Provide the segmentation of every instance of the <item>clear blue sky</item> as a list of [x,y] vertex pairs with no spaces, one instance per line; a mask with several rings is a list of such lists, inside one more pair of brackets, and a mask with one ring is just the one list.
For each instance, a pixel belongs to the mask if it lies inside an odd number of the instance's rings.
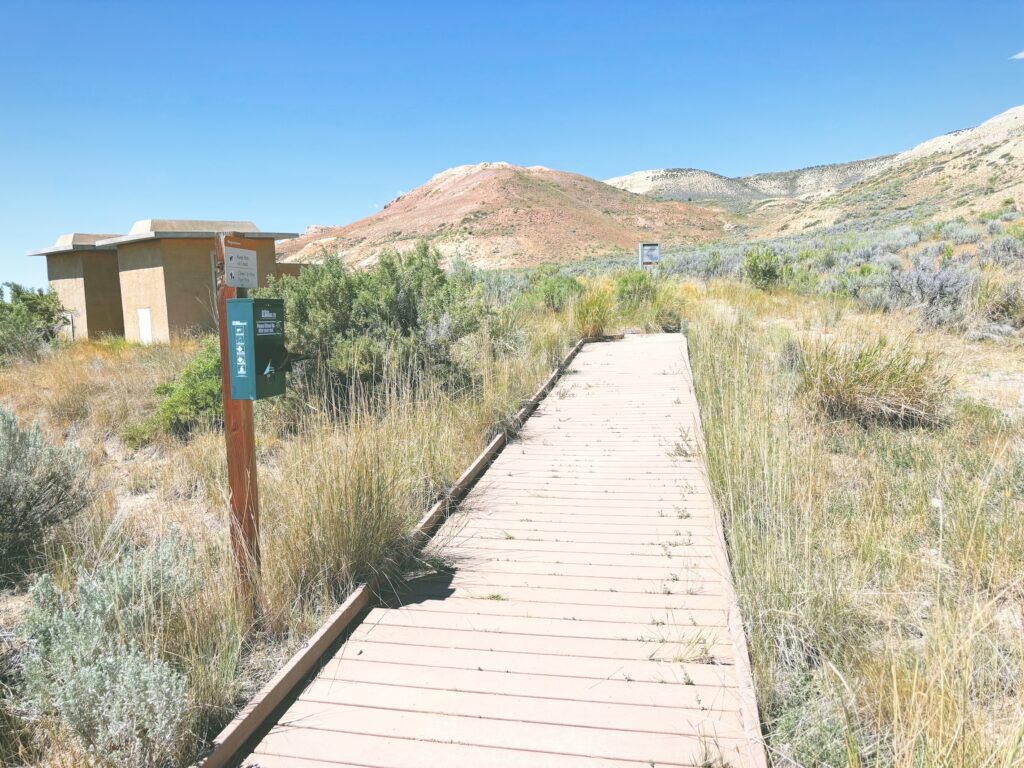
[[601,178],[647,168],[693,166],[733,175],[854,159],[901,150],[940,133],[972,125],[1024,101],[1024,61],[1010,59],[1024,48],[1024,1],[970,2],[523,2],[207,3],[18,2],[0,0],[0,239],[0,279],[43,285],[44,261],[22,256],[67,231],[122,232],[138,218],[237,218],[253,220],[264,229],[300,231],[310,224],[341,224],[369,215],[397,194],[454,165],[499,160],[575,171]]

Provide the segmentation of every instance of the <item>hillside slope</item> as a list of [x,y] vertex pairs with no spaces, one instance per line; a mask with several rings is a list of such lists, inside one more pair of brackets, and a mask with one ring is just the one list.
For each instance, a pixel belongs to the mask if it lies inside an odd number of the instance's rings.
[[769,231],[785,228],[798,231],[820,226],[872,220],[895,221],[907,219],[951,218],[958,215],[968,216],[999,208],[1003,200],[1024,201],[1024,105],[1002,113],[976,127],[958,131],[926,141],[907,151],[894,156],[860,180],[830,195],[810,201],[788,216],[775,222],[766,221]]
[[885,166],[890,157],[879,157],[870,159],[836,164],[816,166],[790,171],[763,173],[740,177],[727,177],[707,171],[689,168],[677,168],[641,171],[609,179],[605,183],[626,190],[664,200],[690,200],[695,202],[722,206],[734,210],[743,210],[751,204],[771,198],[819,196],[832,193],[856,182]]
[[997,208],[1005,198],[1024,199],[1024,106],[1010,109],[975,127],[939,136],[902,153],[863,160],[733,178],[695,169],[666,169],[641,171],[606,180],[612,186],[664,200],[691,200],[702,205],[719,205],[734,212],[743,236],[766,236],[852,222],[873,220],[894,221],[967,215]]
[[425,184],[387,204],[379,213],[345,226],[309,228],[301,237],[280,243],[278,253],[284,261],[314,261],[325,252],[338,252],[350,265],[364,264],[384,248],[408,249],[421,237],[430,240],[447,257],[461,256],[479,266],[494,267],[526,266],[549,261],[569,261],[633,249],[642,240],[655,240],[667,245],[706,241],[722,234],[725,221],[720,212],[676,201],[660,201],[613,187],[585,176],[537,167],[524,168],[500,162],[457,167],[438,174]]

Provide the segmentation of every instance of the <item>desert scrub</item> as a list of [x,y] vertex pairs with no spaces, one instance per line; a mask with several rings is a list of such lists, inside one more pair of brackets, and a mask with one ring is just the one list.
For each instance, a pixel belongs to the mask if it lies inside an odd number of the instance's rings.
[[747,249],[744,255],[742,268],[744,278],[757,288],[767,290],[779,284],[783,277],[783,263],[775,248],[769,245],[754,245]]
[[[51,341],[62,326],[66,324],[63,307],[53,291],[32,290],[15,283],[5,283],[0,286],[0,364],[15,358],[33,355],[39,352],[47,342]],[[4,295],[5,289],[11,295],[8,300]]]
[[69,740],[73,748],[98,764],[130,768],[181,764],[192,760],[203,737],[222,725],[236,698],[242,637],[236,622],[231,587],[217,562],[227,562],[227,552],[207,553],[193,548],[172,532],[151,544],[141,546],[125,541],[94,568],[41,576],[30,591],[31,601],[19,628],[23,643],[19,708],[24,719],[35,724],[43,741]]
[[613,319],[614,301],[611,290],[603,285],[591,285],[577,300],[573,306],[574,326],[580,337],[587,338],[594,338],[602,336],[610,327]]
[[850,419],[863,423],[878,422],[900,426],[937,425],[944,421],[952,378],[933,353],[917,351],[908,339],[893,343],[880,336],[875,341],[842,343],[835,341],[809,343],[802,349],[799,359],[800,391],[807,394],[823,413],[831,418]]
[[[723,518],[730,559],[750,643],[758,700],[770,754],[777,765],[918,767],[935,765],[1020,766],[1024,699],[1024,644],[1015,623],[1020,607],[1016,593],[1024,572],[1024,532],[1015,521],[1024,502],[1024,461],[1020,456],[1021,424],[981,404],[959,398],[949,409],[943,429],[896,429],[888,421],[808,419],[800,390],[802,346],[790,329],[763,321],[771,316],[747,309],[748,293],[718,291],[732,304],[735,319],[699,302],[692,302],[688,335],[706,439],[705,459],[712,489]],[[825,317],[808,298],[798,308],[820,323]],[[819,332],[835,332],[825,322]]]
[[272,281],[258,295],[280,297],[285,303],[289,349],[313,358],[294,379],[330,395],[384,379],[394,367],[430,368],[459,383],[472,373],[459,366],[452,353],[460,340],[477,331],[492,309],[483,302],[483,287],[478,275],[464,263],[446,273],[440,266],[440,253],[422,240],[411,253],[382,252],[373,267],[358,271],[349,270],[336,256],[326,256],[321,264],[309,266],[297,276]]
[[192,359],[188,361],[174,381],[161,384],[155,388],[155,393],[162,397],[152,416],[138,424],[130,425],[123,430],[122,437],[129,446],[136,448],[160,435],[184,437],[195,429],[217,427],[223,422],[220,349],[219,340],[215,337],[207,337],[201,342]]
[[618,309],[625,314],[636,311],[642,306],[651,304],[655,298],[657,286],[654,278],[649,270],[639,269],[633,269],[618,275],[615,280],[615,299]]
[[665,332],[679,332],[683,330],[685,323],[685,314],[686,302],[679,284],[675,282],[663,281],[657,288],[653,303],[655,328]]
[[101,444],[110,437],[119,434],[127,425],[140,423],[150,416],[162,398],[156,391],[159,386],[173,380],[194,355],[196,343],[193,339],[173,339],[170,344],[139,345],[121,340],[77,341],[72,344],[54,346],[53,352],[27,360],[21,358],[15,366],[0,366],[0,400],[21,417],[39,421],[45,431],[60,434],[74,433],[80,444]]
[[74,447],[49,444],[44,438],[37,423],[23,429],[12,412],[0,406],[0,582],[22,575],[40,553],[44,538],[52,527],[78,513],[84,508],[90,497],[89,481],[82,454]]
[[112,766],[162,766],[181,756],[188,734],[188,693],[185,677],[160,657],[155,648],[139,645],[147,623],[159,620],[156,608],[164,609],[164,600],[174,603],[190,576],[167,549],[157,549],[138,558],[129,557],[91,573],[80,573],[70,594],[62,592],[46,574],[31,588],[32,605],[26,613],[21,628],[27,648],[23,662],[23,706],[28,717],[37,720],[52,718],[83,752]]
[[536,297],[544,306],[553,311],[558,312],[562,311],[584,291],[583,285],[575,277],[559,273],[554,266],[542,266],[533,271],[529,276],[530,286],[528,294],[530,298]]

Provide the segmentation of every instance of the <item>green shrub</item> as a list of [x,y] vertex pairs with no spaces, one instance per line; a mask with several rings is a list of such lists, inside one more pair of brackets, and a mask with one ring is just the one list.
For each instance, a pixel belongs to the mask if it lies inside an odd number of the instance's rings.
[[200,587],[176,538],[171,537],[155,547],[128,553],[90,573],[80,572],[71,593],[62,592],[48,574],[41,577],[31,590],[31,604],[25,612],[20,630],[25,641],[22,691],[23,705],[29,718],[56,718],[86,753],[107,765],[144,768],[177,764],[187,754],[192,721],[186,677],[158,652],[157,643],[163,622],[174,620],[181,609],[183,595]]
[[[30,354],[41,348],[43,344],[53,339],[57,332],[65,323],[64,310],[56,294],[51,291],[32,290],[15,283],[4,283],[0,288],[0,363],[10,358]],[[9,290],[10,300],[4,299],[2,288]]]
[[535,270],[531,276],[531,282],[529,294],[549,309],[556,312],[561,312],[573,301],[583,293],[584,289],[582,285],[575,277],[558,273],[557,269],[552,266],[544,266]]
[[85,467],[80,451],[68,446],[56,446],[47,444],[35,423],[27,430],[20,429],[13,413],[0,406],[0,580],[20,575],[38,551],[44,534],[52,526],[80,512],[89,501],[90,495]]
[[800,389],[809,395],[825,414],[833,418],[850,419],[863,423],[882,422],[898,426],[935,425],[943,422],[951,384],[951,376],[942,370],[936,357],[929,353],[918,355],[907,342],[894,345],[881,338],[872,342],[850,345],[841,345],[834,342],[806,345],[799,357]]
[[377,380],[389,367],[410,365],[451,372],[456,366],[452,353],[454,344],[479,328],[486,314],[477,280],[470,266],[458,263],[449,274],[440,267],[440,253],[422,240],[413,251],[404,255],[390,250],[382,253],[372,268],[351,273],[335,255],[325,255],[323,263],[305,268],[298,277],[275,280],[259,295],[282,297],[288,321],[285,325],[290,349],[314,358],[310,370],[339,384]]
[[208,336],[174,383],[160,388],[160,393],[166,396],[156,409],[155,418],[158,428],[167,433],[182,435],[201,425],[220,424],[223,420],[223,397],[221,381],[220,339]]
[[634,269],[623,273],[616,278],[615,289],[615,301],[619,308],[627,312],[634,311],[653,302],[656,294],[656,284],[650,270]]
[[746,250],[742,266],[744,278],[757,288],[767,290],[778,285],[781,281],[783,276],[783,267],[781,259],[773,247],[766,245],[756,245]]
[[574,322],[576,331],[582,338],[593,338],[603,336],[611,323],[613,309],[613,298],[610,291],[602,287],[591,287],[577,300],[574,306]]

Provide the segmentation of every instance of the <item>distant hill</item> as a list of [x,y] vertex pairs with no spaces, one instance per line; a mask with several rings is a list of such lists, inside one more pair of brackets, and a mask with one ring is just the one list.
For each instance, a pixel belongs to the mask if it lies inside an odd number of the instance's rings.
[[278,244],[283,261],[316,261],[325,252],[338,252],[350,265],[364,265],[384,248],[409,249],[420,237],[431,241],[448,258],[460,256],[482,267],[516,267],[548,262],[565,262],[633,250],[639,241],[654,240],[666,246],[724,238],[732,240],[775,236],[837,225],[969,216],[999,208],[1008,197],[1024,205],[1024,107],[1015,107],[973,128],[942,135],[899,154],[849,162],[733,178],[698,169],[674,168],[636,172],[601,182],[582,175],[537,167],[520,167],[501,162],[461,166],[440,173],[418,188],[393,200],[375,215],[347,225],[310,227],[301,237]]
[[781,219],[765,219],[766,231],[799,231],[827,225],[877,220],[948,218],[967,216],[998,209],[1004,200],[1011,198],[1019,204],[1024,203],[1024,105],[1002,113],[976,127],[953,132],[924,142],[910,150],[891,157],[856,182],[828,195],[808,201]]
[[315,261],[325,252],[338,252],[349,264],[361,265],[385,248],[408,249],[421,237],[430,240],[447,257],[461,256],[477,265],[491,267],[526,266],[549,261],[568,261],[635,249],[638,242],[652,239],[667,245],[705,241],[722,235],[725,220],[718,211],[676,201],[663,201],[621,190],[585,176],[538,167],[520,167],[501,162],[456,167],[438,174],[421,186],[387,204],[379,213],[345,226],[314,226],[297,239],[279,243],[279,256],[286,261]]
[[689,200],[702,205],[717,205],[736,214],[734,220],[743,236],[771,235],[851,222],[941,217],[946,218],[994,209],[1008,196],[1020,201],[1024,196],[1024,107],[1015,107],[977,126],[937,137],[899,154],[795,170],[731,178],[698,169],[668,169],[641,171],[606,180],[609,185],[662,200]]
[[607,184],[626,190],[664,200],[685,200],[722,206],[740,212],[753,203],[771,198],[821,196],[849,186],[884,166],[890,158],[880,157],[871,159],[838,164],[817,166],[791,171],[764,173],[740,177],[726,177],[712,172],[689,168],[682,169],[676,168],[642,171],[606,180]]

